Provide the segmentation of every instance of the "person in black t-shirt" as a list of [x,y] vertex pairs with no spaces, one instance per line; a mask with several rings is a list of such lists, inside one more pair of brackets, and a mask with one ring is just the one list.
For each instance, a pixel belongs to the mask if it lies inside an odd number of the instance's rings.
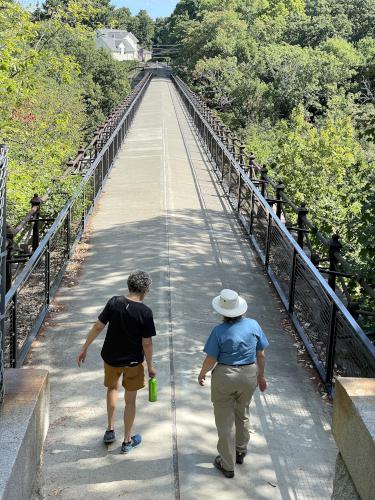
[[124,434],[121,451],[127,453],[140,443],[142,438],[139,434],[131,435],[132,427],[134,422],[137,391],[145,386],[144,369],[143,362],[146,358],[149,377],[155,377],[156,373],[152,361],[153,350],[152,337],[156,335],[152,310],[142,302],[150,288],[151,280],[148,274],[142,271],[136,271],[130,275],[127,282],[129,291],[127,296],[114,296],[108,302],[90,331],[77,359],[78,367],[85,361],[88,348],[108,322],[108,328],[101,353],[104,364],[104,384],[107,389],[107,403],[108,427],[104,435],[104,442],[108,444],[115,441],[114,417],[118,393],[118,382],[122,375],[122,384],[125,389]]

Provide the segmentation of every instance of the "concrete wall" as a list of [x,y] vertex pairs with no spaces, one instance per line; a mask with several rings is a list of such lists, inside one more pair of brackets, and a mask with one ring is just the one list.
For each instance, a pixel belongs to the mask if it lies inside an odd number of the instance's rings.
[[333,494],[332,498],[336,500],[355,500],[359,498],[363,500],[373,500],[375,496],[375,379],[347,378],[340,378],[336,379],[333,418],[333,434],[340,452],[337,460]]
[[0,500],[26,500],[30,497],[35,476],[39,466],[42,451],[49,424],[49,384],[48,371],[44,370],[27,368],[9,369],[5,371],[5,399],[0,411]]

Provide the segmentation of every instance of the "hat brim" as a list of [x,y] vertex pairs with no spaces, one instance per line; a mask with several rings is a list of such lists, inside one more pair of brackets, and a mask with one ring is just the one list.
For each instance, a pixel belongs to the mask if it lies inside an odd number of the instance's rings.
[[219,295],[212,300],[212,306],[215,311],[222,315],[226,317],[237,317],[243,315],[247,311],[248,307],[247,302],[243,298],[239,296],[238,299],[239,299],[239,303],[237,307],[232,309],[225,309],[220,306],[220,295]]

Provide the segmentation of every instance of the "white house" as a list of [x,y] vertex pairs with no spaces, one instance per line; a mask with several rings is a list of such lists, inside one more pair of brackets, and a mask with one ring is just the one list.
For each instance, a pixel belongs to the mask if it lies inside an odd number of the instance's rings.
[[99,29],[96,34],[96,44],[97,48],[103,48],[106,50],[110,51],[114,59],[121,61],[128,60],[142,60],[142,55],[138,46],[138,40],[132,33],[123,30],[109,29]]
[[139,60],[143,62],[145,62],[149,61],[152,57],[152,52],[146,49],[142,48],[140,48],[139,51]]

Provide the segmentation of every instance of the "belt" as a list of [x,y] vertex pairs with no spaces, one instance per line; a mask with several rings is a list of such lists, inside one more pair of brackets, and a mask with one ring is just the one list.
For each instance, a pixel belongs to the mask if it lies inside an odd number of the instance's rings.
[[255,364],[255,360],[254,362],[242,364],[231,364],[231,365],[223,363],[217,363],[220,365],[236,367],[241,366],[247,366]]

